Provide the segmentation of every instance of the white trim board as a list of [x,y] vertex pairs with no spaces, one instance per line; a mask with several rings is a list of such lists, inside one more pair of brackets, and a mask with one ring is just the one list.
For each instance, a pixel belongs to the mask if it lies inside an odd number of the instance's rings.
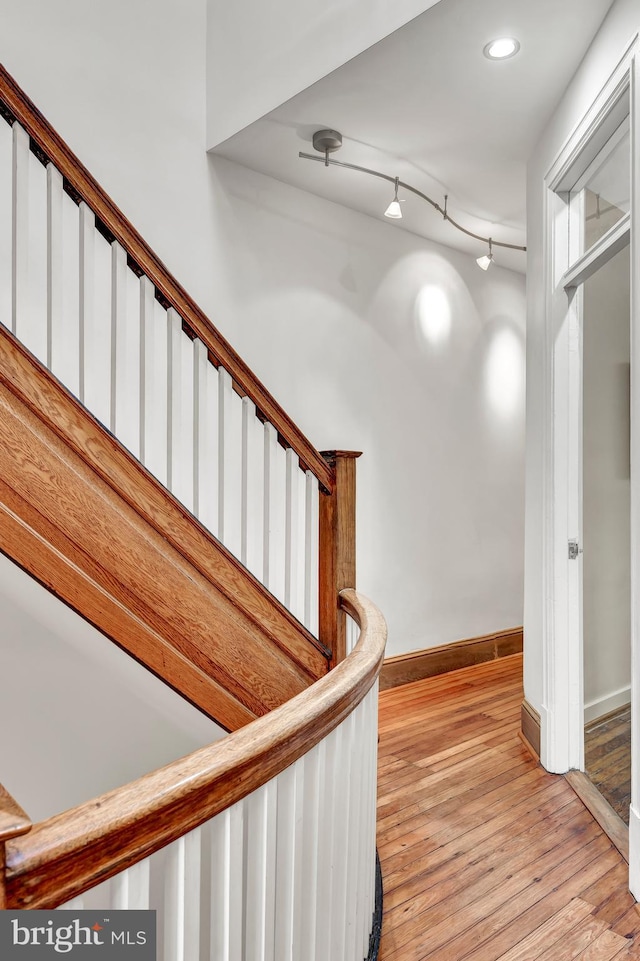
[[632,802],[629,812],[629,888],[631,893],[636,900],[640,900],[640,817]]
[[585,703],[584,708],[584,724],[589,723],[631,703],[631,686],[628,685],[610,694]]
[[[595,266],[591,261],[592,250],[583,262],[570,263],[571,214],[566,191],[602,147],[602,138],[616,129],[627,106],[631,105],[632,155],[640,132],[638,116],[636,34],[589,109],[567,139],[545,177],[545,238],[544,277],[546,286],[545,359],[544,492],[546,521],[543,536],[543,580],[545,587],[545,614],[543,646],[543,703],[547,713],[541,745],[542,764],[553,773],[584,768],[584,722],[581,560],[568,560],[568,541],[582,541],[581,500],[581,363],[580,312],[581,287],[566,291],[563,284],[582,282]],[[637,305],[637,287],[632,282],[632,366],[637,372],[640,366]],[[632,550],[640,551],[640,512],[632,491]],[[624,245],[628,242],[628,225],[625,217],[622,224],[606,238]],[[632,204],[634,213],[638,204],[637,183],[632,186]],[[605,261],[609,252],[596,245],[599,264]],[[634,593],[632,605],[636,617],[640,614],[638,597]],[[636,396],[640,387],[640,378],[634,378]],[[640,418],[636,418],[632,433],[640,428]],[[596,706],[592,716],[598,716],[604,708]],[[632,237],[632,254],[638,242]],[[579,267],[579,277],[570,269]]]

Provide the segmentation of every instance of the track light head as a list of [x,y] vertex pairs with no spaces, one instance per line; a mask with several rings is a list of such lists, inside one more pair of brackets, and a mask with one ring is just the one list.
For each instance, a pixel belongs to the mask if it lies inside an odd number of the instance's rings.
[[385,211],[384,216],[385,216],[391,219],[402,219],[401,201],[398,198],[398,192],[399,178],[395,177],[395,191],[394,198]]
[[488,254],[482,256],[476,259],[476,263],[482,270],[487,271],[493,261],[492,242],[489,238],[489,249]]

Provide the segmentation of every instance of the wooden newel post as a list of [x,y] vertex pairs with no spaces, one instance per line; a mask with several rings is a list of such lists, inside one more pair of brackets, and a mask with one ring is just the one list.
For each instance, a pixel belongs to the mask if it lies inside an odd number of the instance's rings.
[[32,828],[32,823],[25,813],[0,783],[0,911],[8,908],[6,893],[5,875],[6,861],[6,842],[27,832]]
[[326,451],[321,454],[336,473],[333,494],[320,497],[320,533],[319,639],[332,651],[332,668],[346,657],[346,617],[339,607],[338,594],[343,588],[356,588],[356,460],[362,452],[344,451]]

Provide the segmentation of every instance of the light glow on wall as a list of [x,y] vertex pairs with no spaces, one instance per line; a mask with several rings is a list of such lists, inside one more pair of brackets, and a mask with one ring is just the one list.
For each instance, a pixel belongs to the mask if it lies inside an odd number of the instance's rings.
[[504,325],[497,330],[489,346],[485,363],[485,389],[487,399],[494,413],[505,419],[509,419],[520,412],[523,399],[524,364],[523,345],[514,330]]
[[416,299],[416,315],[419,328],[425,340],[433,346],[439,346],[447,342],[450,336],[452,323],[452,313],[449,298],[443,289],[436,285],[428,285],[421,288]]

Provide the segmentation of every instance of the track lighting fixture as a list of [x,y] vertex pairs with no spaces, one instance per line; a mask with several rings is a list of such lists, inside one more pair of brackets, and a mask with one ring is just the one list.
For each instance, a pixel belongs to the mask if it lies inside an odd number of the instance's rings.
[[395,193],[394,198],[386,209],[384,213],[385,216],[392,219],[402,219],[402,211],[400,205],[401,202],[398,198],[398,189],[399,179],[395,178]]
[[400,204],[405,201],[398,199],[398,187],[414,194],[432,206],[448,222],[456,229],[468,236],[488,245],[488,253],[475,260],[480,268],[486,271],[494,259],[493,246],[522,251],[526,251],[527,247],[494,240],[477,234],[465,228],[450,217],[447,210],[447,197],[444,198],[444,208],[418,189],[396,177],[365,167],[329,158],[329,153],[338,150],[342,144],[342,135],[334,130],[319,130],[313,136],[313,146],[322,156],[299,152],[299,158],[312,161],[323,162],[325,166],[335,165],[382,179],[394,184],[394,198],[383,214],[389,219],[403,219]]
[[488,254],[480,257],[476,259],[476,263],[482,270],[487,271],[493,260],[492,244],[492,240],[493,239],[489,238],[488,245]]

